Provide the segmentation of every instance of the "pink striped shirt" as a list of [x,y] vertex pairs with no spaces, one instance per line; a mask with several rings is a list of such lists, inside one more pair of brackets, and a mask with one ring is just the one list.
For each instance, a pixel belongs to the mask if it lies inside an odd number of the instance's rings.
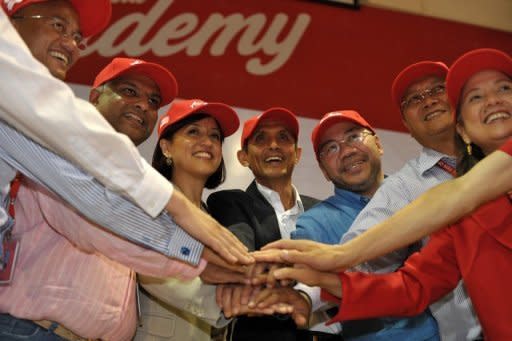
[[23,184],[20,188],[15,206],[16,220],[13,236],[20,241],[20,250],[13,280],[10,286],[0,286],[0,312],[5,312],[17,317],[32,320],[49,320],[58,322],[78,335],[87,338],[99,338],[109,340],[128,340],[132,338],[136,328],[135,279],[134,271],[143,274],[162,277],[173,276],[186,280],[195,277],[201,273],[207,263],[203,259],[197,268],[137,246],[114,235],[90,223],[42,187],[25,179]]

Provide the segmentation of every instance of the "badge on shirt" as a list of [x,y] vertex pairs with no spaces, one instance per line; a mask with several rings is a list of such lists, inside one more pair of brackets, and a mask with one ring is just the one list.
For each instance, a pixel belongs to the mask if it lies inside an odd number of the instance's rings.
[[3,240],[4,260],[3,264],[0,267],[0,285],[7,285],[11,283],[13,277],[19,246],[18,240],[13,239]]

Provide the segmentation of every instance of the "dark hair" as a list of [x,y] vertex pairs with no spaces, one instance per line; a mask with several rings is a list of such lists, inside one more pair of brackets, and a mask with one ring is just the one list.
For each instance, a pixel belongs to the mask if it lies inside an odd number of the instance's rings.
[[[458,132],[455,135],[455,144],[458,157],[457,162],[456,170],[457,176],[461,176],[468,172],[472,168],[481,160],[485,157],[485,155],[480,147],[474,143],[470,143],[471,151],[471,155],[468,153],[466,144]],[[463,124],[461,117],[461,106],[459,102],[456,110],[457,124]]]
[[[207,117],[213,117],[206,113],[196,113],[168,126],[158,139],[152,159],[152,166],[161,174],[170,181],[171,181],[173,173],[173,165],[169,166],[166,162],[166,158],[163,154],[159,142],[162,139],[172,139],[175,133],[186,125],[196,122]],[[221,163],[218,168],[207,180],[204,187],[208,189],[213,189],[217,187],[225,181],[226,168],[223,157],[221,155]],[[224,136],[221,130],[221,145],[224,140]]]

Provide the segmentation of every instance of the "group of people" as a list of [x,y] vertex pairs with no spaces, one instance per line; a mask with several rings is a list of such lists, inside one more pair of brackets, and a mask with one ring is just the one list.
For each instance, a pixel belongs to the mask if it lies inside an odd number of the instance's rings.
[[[236,111],[224,103],[190,99],[176,100],[179,85],[170,70],[152,62],[129,58],[115,58],[96,75],[87,102],[76,98],[63,80],[77,59],[85,38],[100,33],[108,24],[111,12],[110,0],[3,0],[0,15],[0,69],[6,80],[0,86],[0,195],[3,204],[0,213],[0,340],[262,340],[503,340],[511,337],[512,296],[507,293],[512,244],[511,181],[507,171],[512,163],[512,59],[506,52],[482,48],[465,53],[449,67],[437,61],[422,61],[408,66],[397,75],[391,87],[391,96],[406,128],[424,149],[398,172],[385,177],[380,163],[384,149],[377,133],[361,112],[341,109],[325,114],[313,129],[311,140],[321,173],[334,185],[334,195],[322,201],[301,194],[292,181],[293,169],[301,159],[298,118],[289,109],[273,107],[243,122],[238,161],[255,175],[248,189],[215,191],[203,202],[203,190],[217,188],[227,175],[222,154],[222,142],[241,126]],[[135,148],[149,138],[156,125],[158,137],[150,166]],[[158,121],[158,110],[169,104],[169,108]]]

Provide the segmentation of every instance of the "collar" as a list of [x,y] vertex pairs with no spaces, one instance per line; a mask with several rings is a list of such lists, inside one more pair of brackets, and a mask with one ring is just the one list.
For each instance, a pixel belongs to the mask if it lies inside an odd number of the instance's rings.
[[357,202],[361,203],[365,205],[369,202],[371,198],[369,198],[351,191],[335,187],[334,189],[335,197],[344,200],[351,202]]
[[447,155],[434,150],[429,148],[423,147],[421,152],[418,158],[418,169],[423,176],[427,171],[428,171],[437,165],[440,160],[446,161],[445,162],[454,167],[456,167],[456,158]]
[[[279,193],[255,181],[257,189],[268,202],[269,202],[276,212],[285,212],[284,207],[281,201]],[[302,213],[304,210],[302,202],[299,194],[295,186],[292,183],[292,188],[294,193],[295,201],[295,205],[289,210],[297,210]]]

